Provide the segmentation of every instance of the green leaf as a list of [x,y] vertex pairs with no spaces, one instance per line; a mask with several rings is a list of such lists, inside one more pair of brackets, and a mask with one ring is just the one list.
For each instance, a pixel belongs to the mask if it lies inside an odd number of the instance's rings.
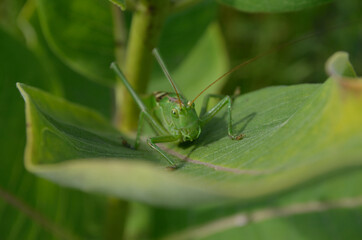
[[90,1],[83,0],[77,1],[68,0],[60,1],[55,1],[37,0],[37,4],[42,28],[45,36],[53,51],[70,67],[91,79],[103,84],[109,85],[113,85],[115,80],[112,73],[109,70],[109,65],[114,59],[114,46],[112,18],[109,3],[105,1],[90,0]]
[[[66,189],[43,179],[41,179],[25,170],[24,165],[25,127],[24,104],[16,88],[16,82],[20,80],[26,83],[48,90],[55,90],[51,79],[35,54],[27,49],[22,43],[11,37],[0,28],[0,122],[1,128],[0,143],[0,235],[2,240],[22,239],[26,240],[37,239],[51,239],[55,237],[61,239],[73,239],[69,233],[73,232],[85,239],[92,237],[101,238],[106,199],[102,197],[82,193],[73,189]],[[10,201],[6,196],[13,196]],[[81,209],[92,209],[91,213],[87,210]]]
[[95,82],[73,70],[64,64],[54,53],[49,47],[41,30],[39,18],[38,14],[34,14],[31,20],[31,25],[33,26],[36,33],[38,45],[35,50],[36,50],[41,61],[44,65],[43,69],[48,71],[50,74],[49,79],[53,79],[58,80],[62,88],[59,95],[71,101],[96,109],[109,118],[111,117],[112,108],[112,92],[110,88],[99,83]]
[[350,62],[348,61],[349,57],[348,53],[344,52],[337,52],[331,57],[329,59],[326,64],[326,69],[327,73],[331,76],[341,77],[345,77],[356,78],[357,76]]
[[235,200],[249,200],[289,190],[312,179],[320,178],[332,172],[361,166],[362,120],[362,98],[357,89],[346,88],[336,80],[331,78],[321,85],[306,85],[271,87],[238,97],[233,106],[234,129],[247,135],[242,141],[232,141],[227,135],[227,125],[225,112],[220,112],[204,129],[199,139],[192,144],[177,146],[172,144],[165,150],[177,156],[184,165],[179,169],[171,172],[165,169],[166,161],[148,149],[136,151],[127,147],[122,136],[108,124],[106,120],[92,111],[54,97],[39,90],[19,84],[18,86],[26,102],[28,133],[28,141],[25,159],[27,169],[43,177],[61,184],[89,191],[94,191],[163,206],[195,206],[205,203],[219,203]]
[[296,11],[321,5],[333,1],[331,0],[301,0],[303,1],[297,0],[217,0],[220,2],[228,5],[242,11],[251,12],[285,12]]
[[127,9],[126,8],[126,4],[125,0],[109,0],[109,1],[118,6],[123,10]]
[[[92,1],[71,1],[51,2],[43,0],[38,0],[37,2],[42,28],[48,42],[53,50],[64,62],[75,70],[90,78],[103,84],[114,85],[114,78],[112,72],[108,70],[110,63],[114,61],[114,41],[110,6],[104,1],[90,0]],[[170,15],[166,22],[160,41],[160,49],[165,61],[172,71],[187,55],[196,43],[203,35],[209,24],[216,17],[216,7],[213,2],[207,1],[196,5],[185,11]],[[193,22],[198,22],[197,27]]]
[[[187,232],[182,232],[177,236],[173,235],[164,239],[172,240],[193,239],[211,240],[218,239],[237,239],[241,236],[246,239],[270,239],[271,236],[276,239],[311,239],[315,240],[330,239],[351,239],[359,240],[362,233],[359,223],[362,212],[362,208],[350,209],[351,201],[343,201],[330,203],[341,206],[337,207],[331,207],[331,209],[323,209],[330,207],[328,203],[314,202],[307,204],[294,205],[289,208],[268,208],[253,212],[230,216],[195,228]],[[361,204],[361,199],[356,199],[357,203]],[[303,213],[297,213],[299,209]]]
[[[158,44],[159,49],[164,61],[167,63],[168,68],[171,72],[177,68],[188,56],[199,42],[201,38],[205,38],[206,33],[209,29],[209,25],[216,21],[218,14],[218,5],[213,1],[208,0],[206,1],[200,1],[199,3],[187,8],[187,9],[170,14],[167,18],[161,34],[160,40]],[[155,63],[155,69],[159,69],[159,65]]]
[[[217,14],[216,4],[212,1],[202,1],[198,4],[185,10],[169,16],[165,24],[158,47],[162,57],[174,80],[186,97],[190,99],[194,97],[204,88],[214,80],[229,69],[226,48],[220,28],[215,21]],[[155,62],[153,70],[153,75],[149,85],[148,92],[159,91],[174,91],[161,70],[160,66]],[[221,81],[209,91],[214,93],[219,92],[223,85]]]
[[[342,221],[328,212],[346,212],[351,219],[359,216],[353,213],[362,205],[362,189],[355,186],[362,181],[362,169],[351,169],[346,171],[337,172],[322,179],[317,179],[298,186],[291,191],[276,194],[270,197],[264,197],[251,202],[241,202],[230,205],[208,208],[202,208],[181,210],[177,209],[159,209],[154,210],[151,218],[153,233],[152,237],[156,239],[206,239],[219,237],[219,239],[237,239],[241,234],[247,238],[254,239],[256,234],[262,239],[268,239],[271,235],[276,236],[280,239],[298,239],[305,235],[293,229],[302,227],[311,234],[307,239],[317,236],[321,239],[330,239],[331,227]],[[356,237],[361,230],[352,223],[346,223],[338,227],[338,239],[353,239],[352,236]],[[262,226],[281,224],[286,225],[289,229],[266,229]],[[294,223],[293,219],[303,219]],[[354,223],[358,224],[359,220],[355,219]],[[352,207],[356,209],[351,211]],[[313,222],[312,226],[309,222]],[[322,226],[317,228],[314,226]]]
[[[229,70],[228,58],[224,41],[223,40],[219,24],[211,23],[203,35],[191,50],[188,55],[180,65],[171,72],[172,77],[183,93],[188,99],[192,99],[206,87],[220,76]],[[169,83],[163,73],[159,73],[151,80],[150,92],[164,90],[173,91]],[[223,86],[222,82],[228,79],[225,78],[206,91],[205,94],[212,93],[219,93]],[[201,108],[201,104],[196,107]],[[157,68],[161,68],[158,65]]]
[[[42,72],[41,65],[36,57],[23,46],[23,45],[0,28],[0,124],[1,128],[0,141],[0,190],[11,193],[21,199],[25,199],[28,204],[35,206],[36,202],[36,196],[29,191],[29,186],[35,185],[36,181],[36,177],[26,171],[23,166],[23,158],[25,142],[24,124],[25,120],[23,109],[23,104],[15,87],[16,81],[20,79],[25,82],[49,90],[51,85],[47,80],[47,75]],[[32,222],[28,220],[22,212],[9,206],[8,202],[4,200],[3,194],[0,194],[0,220],[1,218],[0,231],[1,239],[25,239],[28,233],[30,226],[40,234],[44,235],[44,231],[37,226],[32,226]]]

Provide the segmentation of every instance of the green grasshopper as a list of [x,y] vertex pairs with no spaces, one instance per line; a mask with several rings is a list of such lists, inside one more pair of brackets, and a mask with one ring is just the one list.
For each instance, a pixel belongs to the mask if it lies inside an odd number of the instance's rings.
[[[228,112],[228,135],[233,140],[239,140],[243,138],[244,134],[234,135],[232,129],[232,97],[212,94],[207,95],[204,101],[200,116],[196,114],[194,101],[211,86],[226,75],[225,74],[212,83],[202,91],[191,101],[189,101],[181,95],[170,75],[164,63],[157,50],[154,48],[153,53],[161,67],[165,75],[174,89],[175,93],[163,92],[157,92],[148,97],[147,101],[151,107],[147,108],[146,106],[138,95],[129,83],[124,75],[117,65],[113,61],[111,67],[123,83],[141,110],[139,120],[135,144],[135,150],[139,145],[141,131],[144,118],[148,121],[158,135],[147,140],[148,145],[158,152],[170,163],[172,168],[177,167],[174,161],[162,150],[156,145],[157,143],[176,142],[190,142],[196,140],[200,136],[203,126],[209,121],[225,106],[227,106]],[[207,111],[207,108],[210,98],[217,98],[221,99],[211,110]]]
[[[131,86],[117,65],[112,62],[111,67],[124,84],[140,108],[141,109],[135,145],[136,150],[139,145],[140,137],[143,121],[145,117],[149,123],[159,136],[149,138],[147,142],[152,148],[158,152],[170,163],[173,168],[177,167],[174,161],[162,150],[156,145],[157,143],[194,141],[200,136],[202,127],[216,115],[223,107],[227,106],[228,116],[228,135],[233,140],[239,140],[243,138],[245,134],[234,135],[232,129],[232,98],[227,96],[212,94],[207,95],[204,99],[202,108],[199,116],[196,114],[194,101],[209,88],[221,79],[242,67],[247,65],[252,62],[302,41],[312,38],[321,34],[327,30],[334,30],[344,26],[345,24],[338,26],[332,26],[327,29],[310,34],[305,35],[300,38],[282,44],[250,59],[241,63],[222,75],[210,84],[203,90],[191,101],[187,101],[180,93],[172,79],[164,63],[156,48],[152,52],[160,65],[165,75],[174,89],[175,93],[161,92],[157,92],[150,96],[146,101],[150,103],[148,109]],[[207,108],[210,98],[216,98],[221,99],[211,110],[207,111]]]

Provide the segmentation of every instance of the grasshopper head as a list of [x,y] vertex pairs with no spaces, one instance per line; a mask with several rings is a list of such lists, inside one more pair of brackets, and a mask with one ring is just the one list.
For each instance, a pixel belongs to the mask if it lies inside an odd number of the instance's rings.
[[200,125],[198,116],[195,110],[195,105],[190,103],[186,104],[181,104],[181,106],[178,105],[174,107],[171,111],[172,119],[175,126],[175,129],[179,130],[182,136],[182,140],[185,141],[191,141],[196,140],[199,136],[201,132],[201,127]]

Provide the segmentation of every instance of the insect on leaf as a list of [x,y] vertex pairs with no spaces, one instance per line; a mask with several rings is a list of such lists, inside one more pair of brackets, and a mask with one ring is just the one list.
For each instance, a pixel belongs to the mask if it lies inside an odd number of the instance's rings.
[[362,165],[362,108],[361,79],[353,78],[354,85],[346,85],[344,78],[332,76],[323,84],[309,84],[290,86],[271,87],[237,97],[233,106],[233,126],[235,130],[245,133],[246,137],[239,141],[232,141],[227,135],[227,112],[221,112],[205,126],[199,139],[191,144],[179,146],[174,144],[163,146],[164,150],[178,157],[178,162],[183,165],[175,171],[168,171],[165,167],[167,163],[156,154],[148,150],[132,150],[124,143],[126,139],[101,116],[95,112],[55,97],[37,89],[20,84],[18,86],[26,102],[28,132],[25,162],[28,170],[40,176],[60,184],[88,191],[96,192],[145,202],[150,204],[174,207],[196,206],[201,204],[240,200],[245,201],[283,191],[290,190],[303,183],[312,179],[322,179],[332,172],[345,170]]

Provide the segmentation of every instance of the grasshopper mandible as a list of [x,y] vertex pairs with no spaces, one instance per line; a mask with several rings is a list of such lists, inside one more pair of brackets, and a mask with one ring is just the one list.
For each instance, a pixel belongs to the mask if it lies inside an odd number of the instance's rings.
[[[222,76],[213,82],[202,91],[191,101],[189,101],[181,95],[170,75],[164,63],[157,50],[153,49],[153,53],[161,67],[165,75],[174,89],[175,93],[163,92],[156,92],[149,97],[151,109],[147,108],[141,99],[129,83],[124,75],[117,65],[113,62],[110,66],[123,83],[141,110],[140,113],[138,127],[135,144],[135,150],[139,146],[141,130],[144,118],[146,119],[158,135],[147,140],[148,145],[158,152],[170,163],[172,168],[177,168],[175,162],[168,156],[166,152],[159,148],[156,144],[170,142],[183,142],[194,141],[200,136],[203,126],[215,116],[223,107],[227,106],[228,114],[228,135],[233,140],[239,140],[243,138],[244,134],[234,135],[232,128],[232,98],[229,96],[210,94],[205,97],[199,117],[195,109],[195,100],[204,92],[227,74],[231,73],[233,69]],[[221,99],[211,110],[207,111],[207,108],[210,98],[216,98]]]

